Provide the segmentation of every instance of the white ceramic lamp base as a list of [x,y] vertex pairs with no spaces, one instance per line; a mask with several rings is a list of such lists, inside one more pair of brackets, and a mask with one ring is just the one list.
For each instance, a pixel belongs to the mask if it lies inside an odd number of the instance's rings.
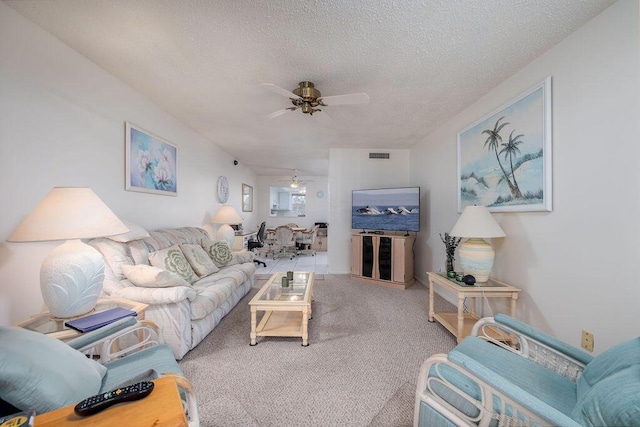
[[464,275],[473,275],[478,283],[487,282],[493,266],[495,257],[495,253],[491,245],[481,238],[470,238],[464,242],[459,246],[458,251],[460,262]]
[[41,289],[43,299],[53,317],[68,318],[88,313],[95,307],[103,286],[104,272],[104,262],[100,253],[95,249],[79,240],[69,240],[51,251],[42,263],[40,275]]
[[233,247],[235,236],[235,231],[231,226],[227,224],[222,224],[219,228],[217,232],[217,239],[226,241],[228,243],[230,248],[234,248]]

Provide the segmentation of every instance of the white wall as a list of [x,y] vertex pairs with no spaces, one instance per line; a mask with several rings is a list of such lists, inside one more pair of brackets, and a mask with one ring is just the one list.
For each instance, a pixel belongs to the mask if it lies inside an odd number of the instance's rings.
[[[0,324],[13,323],[44,309],[39,288],[39,266],[46,253],[58,243],[8,243],[4,242],[22,220],[54,186],[87,186],[92,188],[119,217],[135,222],[149,229],[187,225],[196,226],[207,224],[221,206],[216,200],[216,182],[219,175],[228,175],[231,195],[228,202],[241,212],[241,186],[243,182],[256,187],[256,176],[242,165],[234,166],[232,157],[70,48],[22,17],[0,1],[0,151],[0,300]],[[172,197],[124,191],[124,121],[129,121],[156,134],[178,146],[178,197]],[[256,224],[257,213],[242,212],[246,223]],[[256,204],[260,204],[259,195],[254,194]]]
[[[258,206],[258,214],[257,219],[258,223],[266,220],[267,226],[272,228],[290,223],[295,223],[301,227],[309,228],[315,225],[316,222],[328,222],[329,201],[328,186],[328,177],[324,176],[305,176],[305,180],[308,180],[305,185],[307,197],[306,213],[306,217],[274,217],[270,216],[270,187],[281,187],[289,185],[285,181],[291,181],[291,175],[286,176],[259,176],[258,191],[260,195],[260,202]],[[318,191],[322,191],[325,196],[321,198],[317,197]]]
[[[333,274],[346,274],[351,272],[350,257],[351,220],[352,190],[362,189],[400,187],[409,185],[409,150],[387,149],[330,149],[329,187],[330,201],[329,236],[328,243],[329,271]],[[390,152],[390,159],[386,160],[374,159],[369,159],[369,152]]]
[[423,204],[422,230],[417,243],[416,274],[424,281],[425,272],[444,265],[444,247],[437,234],[451,230],[458,217],[456,199],[456,135],[458,131],[550,75],[553,81],[553,212],[494,214],[508,237],[494,240],[497,258],[492,276],[523,289],[516,316],[578,346],[582,328],[595,333],[595,352],[599,353],[614,344],[638,335],[637,305],[640,298],[640,282],[635,267],[640,259],[640,180],[638,172],[640,121],[640,77],[638,1],[621,0],[598,16],[444,125],[411,150],[411,183],[422,187],[429,200]]

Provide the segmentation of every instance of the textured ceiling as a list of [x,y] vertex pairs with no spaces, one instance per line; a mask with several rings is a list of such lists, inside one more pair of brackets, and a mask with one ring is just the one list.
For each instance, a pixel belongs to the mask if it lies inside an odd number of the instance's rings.
[[[329,148],[408,148],[613,3],[607,0],[262,0],[22,0],[4,2],[91,60],[224,149],[260,175],[284,175],[297,168],[299,175],[327,175]],[[313,81],[324,96],[363,92],[370,96],[370,104],[324,107],[331,119],[328,123],[298,111],[268,120],[259,120],[265,115],[292,105],[288,99],[257,86],[269,82],[291,91],[303,80]]]

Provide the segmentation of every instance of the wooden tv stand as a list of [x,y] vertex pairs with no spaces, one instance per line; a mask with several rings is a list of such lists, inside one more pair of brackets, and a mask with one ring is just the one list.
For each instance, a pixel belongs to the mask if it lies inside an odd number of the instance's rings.
[[352,235],[351,240],[352,253],[351,272],[351,278],[368,283],[399,289],[406,289],[414,284],[413,259],[413,245],[416,237],[409,235],[361,233]]

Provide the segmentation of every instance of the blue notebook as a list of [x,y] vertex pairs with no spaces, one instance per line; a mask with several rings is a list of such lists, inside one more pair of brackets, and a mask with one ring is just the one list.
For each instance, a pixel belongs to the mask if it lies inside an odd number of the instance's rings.
[[138,315],[135,311],[130,310],[118,307],[90,315],[65,322],[66,326],[77,330],[83,333],[95,330],[121,319],[126,317]]

